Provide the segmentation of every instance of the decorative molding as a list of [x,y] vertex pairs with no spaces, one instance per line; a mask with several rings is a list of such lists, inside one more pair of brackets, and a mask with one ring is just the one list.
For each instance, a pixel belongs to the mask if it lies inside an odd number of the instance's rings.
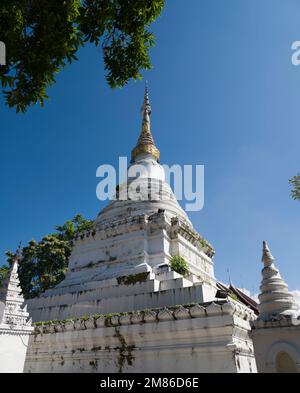
[[[179,234],[192,244],[200,251],[204,252],[204,254],[211,258],[215,255],[215,251],[212,245],[200,235],[189,226],[178,218],[179,217],[174,217],[171,221],[171,227],[172,225],[171,234],[171,238],[176,238]],[[205,246],[202,246],[203,241],[205,244]]]
[[[142,214],[133,216],[129,216],[122,219],[96,226],[94,230],[85,231],[75,237],[73,241],[79,244],[86,241],[91,242],[98,240],[102,240],[106,239],[127,233],[133,232],[149,228],[152,229],[166,229],[171,239],[176,238],[179,234],[188,241],[200,251],[201,251],[210,258],[214,257],[215,252],[212,245],[188,225],[177,217],[173,217],[169,223],[164,210],[161,210],[156,213],[150,215]],[[204,242],[205,246],[200,244]]]
[[24,299],[21,292],[20,284],[18,274],[18,261],[19,257],[17,256],[12,264],[11,268],[6,279],[3,283],[0,289],[0,301],[4,304],[4,308],[3,313],[0,317],[0,329],[6,332],[11,332],[15,331],[23,332],[21,331],[27,332],[23,334],[27,334],[34,329],[31,326],[31,321],[29,318],[29,313],[27,312],[27,308],[24,304]]
[[91,316],[88,318],[64,321],[39,322],[35,327],[34,334],[40,334],[57,333],[67,331],[82,330],[98,328],[112,327],[124,325],[147,323],[157,323],[194,318],[205,318],[226,315],[235,315],[245,320],[250,321],[256,317],[254,313],[245,306],[241,305],[234,301],[229,301],[221,303],[211,302],[207,304],[200,304],[171,307],[166,307],[158,309],[154,309],[131,312],[119,314],[98,316]]

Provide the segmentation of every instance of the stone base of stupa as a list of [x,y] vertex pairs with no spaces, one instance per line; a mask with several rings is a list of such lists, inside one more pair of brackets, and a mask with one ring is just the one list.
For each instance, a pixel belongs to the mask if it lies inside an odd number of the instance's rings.
[[80,291],[74,287],[71,289],[62,288],[61,293],[28,301],[31,316],[34,321],[64,320],[69,318],[95,314],[106,314],[118,312],[124,312],[169,306],[173,306],[181,304],[202,303],[207,299],[211,300],[215,298],[216,289],[215,286],[209,285],[200,280],[195,275],[191,274],[185,277],[171,270],[169,266],[165,266],[156,269],[156,274],[152,271],[141,272],[131,275],[91,282],[84,288],[80,285]]
[[[27,300],[28,309],[34,322],[39,321],[60,320],[98,313],[103,314],[118,312],[126,312],[144,309],[212,301],[215,297],[217,289],[213,271],[213,262],[210,256],[211,246],[200,242],[202,238],[190,227],[178,219],[170,219],[163,210],[159,212],[148,215],[143,214],[123,219],[116,219],[112,222],[97,227],[94,233],[86,233],[75,240],[74,246],[66,278],[54,288],[47,291],[38,298]],[[173,255],[180,255],[185,258],[188,264],[189,275],[183,276],[171,270],[170,261]]]
[[108,373],[116,372],[131,373],[192,372],[196,373],[205,372],[224,372],[228,373],[251,372],[257,372],[252,343],[249,334],[250,327],[249,321],[255,318],[253,312],[246,307],[234,301],[223,301],[219,303],[211,303],[172,307],[101,316],[97,315],[72,321],[63,321],[36,326],[34,336],[31,336],[25,366],[25,372],[85,372]]

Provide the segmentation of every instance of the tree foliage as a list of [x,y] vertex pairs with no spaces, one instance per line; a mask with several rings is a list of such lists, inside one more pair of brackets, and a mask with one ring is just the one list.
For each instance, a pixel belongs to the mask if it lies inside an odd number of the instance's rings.
[[78,60],[76,54],[79,48],[87,43],[91,43],[102,46],[107,81],[111,87],[122,87],[132,78],[141,78],[140,70],[151,68],[149,49],[154,45],[154,36],[149,29],[150,25],[160,14],[164,5],[164,0],[29,0],[2,0],[0,8],[0,39],[6,44],[7,54],[7,66],[0,66],[0,78],[6,99],[8,105],[24,112],[32,104],[38,103],[42,105],[47,98],[46,89],[55,82],[55,76],[61,69],[74,60]]
[[[19,251],[19,255],[20,259],[18,271],[22,292],[25,298],[32,298],[38,296],[46,290],[53,287],[63,280],[65,276],[72,247],[72,240],[74,236],[83,231],[93,229],[93,221],[85,220],[79,213],[71,220],[66,221],[62,226],[56,226],[56,232],[46,236],[39,242],[32,240],[24,247]],[[17,254],[10,251],[6,253],[8,262],[10,265]]]
[[7,266],[0,266],[0,288],[1,286],[5,280],[7,276],[9,271],[9,267]]
[[300,173],[298,173],[298,174],[289,180],[290,184],[292,187],[291,194],[292,198],[296,200],[300,200]]

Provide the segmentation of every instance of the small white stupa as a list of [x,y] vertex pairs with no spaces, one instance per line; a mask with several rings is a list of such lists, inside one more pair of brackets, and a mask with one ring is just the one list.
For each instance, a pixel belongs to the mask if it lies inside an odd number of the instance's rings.
[[29,314],[28,314],[26,305],[24,305],[24,299],[21,292],[20,284],[18,274],[18,257],[16,257],[13,262],[9,272],[6,278],[0,288],[0,322],[1,326],[5,325],[10,326],[10,329],[17,330],[31,325],[31,321],[28,320]]
[[263,243],[263,252],[262,261],[264,265],[262,272],[262,282],[261,282],[259,298],[260,303],[258,307],[259,309],[259,319],[265,320],[265,321],[282,316],[292,316],[298,308],[293,296],[289,291],[287,285],[280,275],[279,271],[274,264],[274,258],[271,253],[266,240]]
[[33,329],[29,315],[24,305],[24,301],[19,284],[18,269],[18,255],[13,262],[10,270],[6,278],[0,288],[0,372],[22,372],[24,366],[27,347],[29,336],[32,333]]
[[298,307],[291,292],[289,292],[287,285],[280,275],[279,271],[274,264],[274,259],[266,242],[264,240],[262,261],[264,265],[262,272],[262,282],[260,288],[261,292],[259,296],[260,304],[258,305],[259,315],[256,320],[251,321],[252,330],[251,335],[253,342],[258,372],[267,373],[300,373],[300,323]]

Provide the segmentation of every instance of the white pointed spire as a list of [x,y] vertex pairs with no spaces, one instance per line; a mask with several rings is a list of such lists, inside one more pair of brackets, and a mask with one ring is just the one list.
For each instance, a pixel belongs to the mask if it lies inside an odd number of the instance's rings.
[[17,254],[13,261],[9,272],[6,278],[0,288],[0,325],[8,325],[12,328],[18,329],[22,326],[30,326],[32,321],[28,321],[28,317],[27,306],[24,307],[24,299],[21,292],[20,284],[18,274],[18,264],[20,256]]
[[266,320],[270,320],[281,315],[293,315],[298,308],[292,295],[288,290],[288,286],[281,277],[279,271],[274,264],[274,257],[273,257],[266,241],[263,241],[263,251],[262,260],[264,267],[262,270],[262,282],[261,282],[259,298],[260,303],[258,307],[259,309],[259,319]]

